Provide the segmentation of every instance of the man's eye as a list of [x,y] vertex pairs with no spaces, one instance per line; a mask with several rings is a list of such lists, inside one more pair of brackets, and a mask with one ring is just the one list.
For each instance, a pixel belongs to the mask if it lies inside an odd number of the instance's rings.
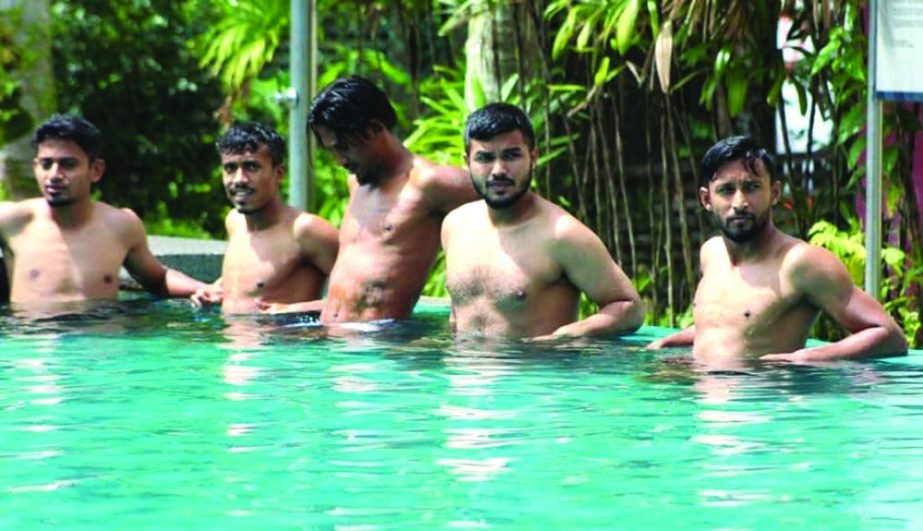
[[486,154],[479,154],[475,156],[475,161],[477,162],[484,163],[491,162],[495,159],[492,155]]
[[248,172],[254,172],[258,170],[259,168],[259,164],[254,162],[245,162],[243,165],[244,170]]
[[237,171],[238,167],[236,164],[225,164],[223,167],[225,173],[234,173]]

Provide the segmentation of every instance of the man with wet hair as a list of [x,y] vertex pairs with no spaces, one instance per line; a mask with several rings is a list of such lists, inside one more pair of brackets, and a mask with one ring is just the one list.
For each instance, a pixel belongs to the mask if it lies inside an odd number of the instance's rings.
[[[805,362],[906,354],[907,343],[900,329],[878,302],[853,284],[846,268],[834,254],[783,233],[773,225],[772,207],[778,203],[782,189],[782,183],[773,177],[773,163],[768,153],[749,137],[736,136],[719,141],[707,151],[702,162],[700,200],[722,233],[703,244],[700,253],[702,276],[696,291],[693,307],[694,326],[652,343],[651,348],[693,345],[693,357],[709,366],[732,367],[742,361],[753,360]],[[852,334],[843,340],[814,348],[804,348],[812,323],[822,310]]]
[[122,265],[145,289],[159,296],[186,297],[205,284],[160,264],[149,249],[143,223],[131,209],[119,209],[91,198],[91,186],[102,178],[106,163],[100,156],[102,140],[99,130],[89,122],[76,116],[56,115],[43,122],[35,132],[31,142],[37,151],[33,164],[34,174],[43,197],[16,202],[0,202],[0,239],[10,287],[10,303],[26,308],[62,303],[118,298],[119,270]]
[[[635,331],[642,323],[644,311],[639,295],[597,235],[570,214],[530,190],[537,154],[534,131],[528,116],[519,108],[505,103],[492,103],[469,115],[464,133],[465,157],[471,181],[482,200],[461,206],[447,216],[442,229],[442,243],[446,253],[447,285],[452,301],[452,322],[456,332],[464,334],[520,336],[544,338],[629,333]],[[581,291],[600,307],[596,314],[577,320]]]
[[341,226],[339,254],[330,276],[328,292],[321,319],[324,323],[408,318],[418,299],[439,250],[439,232],[444,215],[462,203],[474,200],[477,196],[460,168],[436,165],[408,151],[392,130],[396,122],[396,114],[386,95],[368,80],[354,76],[336,80],[321,91],[314,100],[309,113],[308,126],[322,147],[330,151],[338,164],[347,169],[350,198]]
[[335,260],[338,247],[336,229],[324,219],[287,205],[282,200],[279,190],[284,174],[285,142],[275,130],[259,123],[239,123],[232,126],[218,141],[216,146],[221,159],[223,182],[228,198],[235,208],[227,216],[225,222],[228,235],[228,247],[223,261],[222,276],[211,285],[197,291],[191,298],[196,305],[220,303],[225,313],[251,313],[285,307],[288,311],[320,309],[304,303],[318,299]]

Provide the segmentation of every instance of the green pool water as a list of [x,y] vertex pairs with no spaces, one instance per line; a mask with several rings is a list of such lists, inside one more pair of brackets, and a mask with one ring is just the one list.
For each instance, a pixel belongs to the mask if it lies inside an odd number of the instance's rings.
[[920,352],[903,359],[813,367],[766,366],[745,374],[699,374],[669,359],[678,353],[645,352],[643,342],[665,330],[646,328],[636,337],[545,345],[497,341],[455,341],[445,332],[445,310],[422,308],[411,322],[326,330],[294,319],[224,319],[215,312],[197,312],[178,302],[133,301],[83,314],[42,319],[0,315],[0,528],[7,529],[727,529],[911,529],[923,527],[923,365]]

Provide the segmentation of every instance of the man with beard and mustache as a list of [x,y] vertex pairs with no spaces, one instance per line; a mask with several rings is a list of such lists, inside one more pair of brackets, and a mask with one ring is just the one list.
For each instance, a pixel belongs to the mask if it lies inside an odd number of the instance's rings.
[[348,183],[350,198],[340,227],[338,256],[330,276],[328,291],[321,317],[323,323],[409,318],[420,295],[439,250],[439,231],[444,215],[461,204],[477,198],[462,169],[437,165],[409,152],[391,130],[396,125],[396,113],[386,95],[368,80],[355,76],[335,80],[313,99],[307,125],[322,146],[332,153],[337,163],[349,171]]
[[147,290],[160,296],[187,297],[204,284],[159,263],[149,249],[144,226],[135,213],[128,209],[119,209],[92,199],[91,188],[103,175],[105,163],[100,156],[101,134],[95,126],[82,118],[66,115],[55,115],[39,125],[31,141],[38,151],[32,166],[42,197],[16,202],[0,203],[0,243],[10,285],[10,302],[22,308],[32,308],[69,302],[116,299],[119,287],[119,272],[121,265]]
[[[694,358],[710,366],[732,366],[743,360],[758,358],[769,361],[815,361],[905,354],[907,345],[901,330],[877,301],[854,285],[844,265],[829,251],[783,233],[773,225],[772,207],[779,202],[782,183],[773,179],[771,158],[752,138],[738,136],[721,140],[708,150],[702,161],[700,201],[723,233],[705,242],[700,253],[702,276],[697,288],[693,305],[694,326],[652,343],[652,348],[692,345]],[[810,329],[820,311],[824,311],[852,334],[843,340],[815,348],[804,348]]]
[[[641,324],[644,312],[640,297],[629,279],[614,261],[598,236],[574,217],[529,189],[537,157],[534,130],[528,117],[520,108],[504,103],[492,103],[472,113],[467,120],[464,136],[465,159],[473,185],[483,200],[464,205],[450,213],[443,224],[442,241],[446,253],[447,285],[452,301],[452,324],[457,333],[546,338],[634,332]],[[599,306],[599,312],[577,321],[581,291]]]
[[321,295],[324,284],[336,258],[338,246],[336,229],[324,219],[286,205],[278,192],[284,175],[285,142],[274,129],[257,123],[239,123],[233,125],[217,142],[216,147],[221,158],[223,182],[228,198],[235,208],[227,215],[225,223],[228,234],[228,247],[223,261],[222,276],[211,285],[197,291],[191,298],[196,305],[221,303],[224,313],[253,313],[259,311],[271,311],[278,306],[305,311],[320,310],[309,305],[287,306],[318,299]]

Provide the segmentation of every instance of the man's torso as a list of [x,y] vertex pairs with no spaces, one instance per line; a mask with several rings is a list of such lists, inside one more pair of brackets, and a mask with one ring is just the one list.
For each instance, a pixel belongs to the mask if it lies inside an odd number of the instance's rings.
[[746,262],[736,265],[732,264],[723,246],[712,245],[707,264],[695,295],[694,310],[696,333],[693,351],[697,358],[705,361],[752,358],[763,354],[792,351],[802,348],[818,311],[798,290],[787,276],[783,262],[785,257],[797,243],[793,238],[776,252],[757,262]]
[[531,336],[548,334],[560,327],[575,320],[579,293],[564,275],[561,265],[553,255],[554,236],[547,213],[542,213],[517,226],[498,229],[489,223],[484,203],[480,202],[463,206],[453,218],[446,244],[447,270],[447,286],[451,295],[456,330],[461,333]]
[[439,248],[439,233],[442,217],[427,204],[422,190],[415,185],[412,175],[384,187],[359,186],[354,192],[341,225],[339,236],[340,247],[336,263],[331,273],[326,306],[321,319],[325,322],[335,322],[397,318],[405,318],[409,316],[421,292]]
[[229,313],[248,313],[258,311],[258,301],[269,303],[291,303],[314,300],[320,297],[326,276],[306,259],[294,235],[293,225],[298,214],[287,214],[280,222],[269,228],[252,232],[247,230],[246,222],[242,215],[237,215],[233,220],[234,228],[230,233],[222,271],[222,286],[224,293],[222,310]]
[[120,232],[119,211],[106,205],[94,204],[94,213],[88,221],[77,228],[62,228],[46,214],[42,204],[38,201],[30,203],[32,218],[13,234],[7,234],[4,257],[11,279],[10,302],[17,304],[34,304],[117,298],[119,284],[119,270],[129,251],[130,244]]

